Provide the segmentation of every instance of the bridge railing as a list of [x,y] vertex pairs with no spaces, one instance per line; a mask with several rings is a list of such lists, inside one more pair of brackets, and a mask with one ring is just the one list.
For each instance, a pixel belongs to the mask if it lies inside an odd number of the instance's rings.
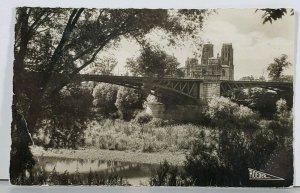
[[220,81],[221,75],[204,75],[203,80],[206,81],[214,81],[215,82]]

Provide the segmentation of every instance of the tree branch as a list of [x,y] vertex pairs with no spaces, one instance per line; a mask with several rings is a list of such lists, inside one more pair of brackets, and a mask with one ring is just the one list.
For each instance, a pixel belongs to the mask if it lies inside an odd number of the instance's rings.
[[28,34],[33,34],[34,29],[36,29],[36,27],[40,21],[42,17],[46,12],[47,14],[48,9],[44,9],[46,10],[42,11],[35,21],[33,23],[31,26],[29,26]]
[[76,9],[74,9],[71,14],[60,41],[54,52],[46,69],[46,73],[50,75],[55,67],[55,65],[60,57],[62,56],[63,49],[65,45],[65,44],[69,39],[73,30],[74,30],[75,25],[84,9],[83,8],[78,10]]

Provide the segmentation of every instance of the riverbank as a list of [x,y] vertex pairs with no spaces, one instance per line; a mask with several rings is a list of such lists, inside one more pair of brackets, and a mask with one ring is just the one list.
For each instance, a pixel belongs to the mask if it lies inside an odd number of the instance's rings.
[[98,149],[80,149],[76,150],[66,149],[51,149],[45,150],[41,147],[35,146],[34,148],[32,145],[31,150],[34,156],[41,157],[41,156],[48,157],[66,158],[77,159],[85,159],[96,160],[111,161],[130,162],[134,163],[153,164],[157,164],[161,163],[166,159],[171,165],[175,165],[180,166],[184,165],[185,157],[185,152],[170,152],[148,153],[141,152],[123,151],[112,150]]

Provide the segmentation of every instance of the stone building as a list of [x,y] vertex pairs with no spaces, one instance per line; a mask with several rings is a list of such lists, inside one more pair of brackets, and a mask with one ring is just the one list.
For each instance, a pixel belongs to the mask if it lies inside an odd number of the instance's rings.
[[201,63],[195,58],[188,58],[186,62],[185,66],[183,69],[185,73],[185,77],[188,78],[195,78],[200,79],[204,78],[205,75],[219,75],[221,80],[234,80],[234,74],[233,53],[233,49],[232,44],[223,44],[222,46],[221,53],[221,57],[218,53],[216,57],[214,57],[214,51],[213,44],[204,44],[203,47],[202,52]]

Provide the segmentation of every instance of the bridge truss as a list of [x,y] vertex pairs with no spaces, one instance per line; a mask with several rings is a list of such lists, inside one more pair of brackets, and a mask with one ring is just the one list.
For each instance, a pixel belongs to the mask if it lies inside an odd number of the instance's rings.
[[179,99],[183,97],[185,98],[186,102],[194,103],[198,101],[200,97],[199,88],[200,90],[200,84],[204,80],[187,79],[173,78],[163,78],[143,77],[121,76],[97,75],[88,75],[86,74],[79,77],[82,81],[92,81],[108,83],[114,84],[136,89],[142,89],[150,92],[154,95],[160,97],[171,97]]
[[289,82],[274,82],[256,81],[221,81],[220,85],[220,89],[221,95],[228,92],[229,91],[233,91],[234,89],[249,88],[258,87],[276,91],[278,90],[290,92],[293,92],[293,83]]
[[[293,83],[289,82],[272,82],[250,81],[237,81],[217,80],[214,76],[212,80],[175,78],[170,77],[166,78],[150,77],[117,76],[105,75],[79,74],[75,76],[73,81],[90,81],[108,83],[146,91],[158,97],[163,98],[168,100],[172,103],[179,104],[181,103],[186,104],[198,104],[201,100],[203,96],[201,92],[205,92],[200,87],[206,84],[210,84],[212,83],[220,86],[220,90],[219,94],[225,96],[230,92],[236,89],[247,88],[259,87],[282,92],[293,93]],[[67,80],[71,80],[68,74],[54,74],[56,82],[59,82]],[[31,72],[25,75],[27,75],[32,78],[41,75],[38,73]]]

